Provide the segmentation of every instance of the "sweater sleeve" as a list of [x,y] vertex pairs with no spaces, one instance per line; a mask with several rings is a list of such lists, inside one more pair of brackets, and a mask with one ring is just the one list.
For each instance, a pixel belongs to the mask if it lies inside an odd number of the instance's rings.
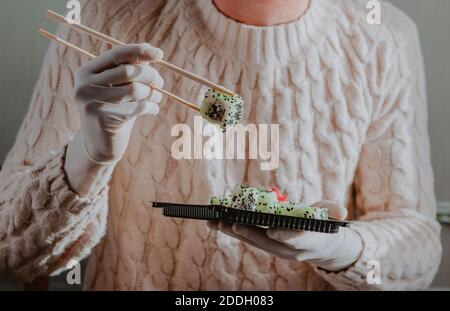
[[[416,28],[393,57],[383,65],[386,74],[378,73],[381,81],[381,93],[379,104],[375,105],[373,121],[368,130],[365,144],[363,145],[355,181],[357,211],[359,215],[357,220],[352,227],[361,237],[363,242],[363,250],[356,262],[346,270],[334,273],[315,268],[317,272],[332,285],[338,289],[349,290],[371,290],[375,289],[390,290],[411,290],[424,289],[430,285],[438,269],[441,257],[440,226],[436,220],[436,208],[427,127],[427,104],[423,60]],[[377,273],[380,277],[378,283]]]
[[[91,249],[98,243],[105,232],[108,201],[108,190],[106,186],[96,197],[88,199],[81,198],[70,189],[63,169],[66,146],[79,127],[78,113],[72,99],[75,72],[86,59],[64,47],[52,44],[47,53],[41,73],[33,94],[30,107],[12,149],[7,157],[0,174],[0,273],[5,273],[29,281],[40,275],[55,274],[62,270],[70,259],[80,260],[88,255]],[[91,52],[100,46],[86,36],[78,34],[63,27],[58,32],[61,37]],[[94,1],[83,1],[82,8],[83,22],[89,24],[95,14]]]

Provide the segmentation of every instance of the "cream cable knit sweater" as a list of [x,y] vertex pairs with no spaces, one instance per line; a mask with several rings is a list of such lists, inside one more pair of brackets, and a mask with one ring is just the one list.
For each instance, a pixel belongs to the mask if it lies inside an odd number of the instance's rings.
[[[83,23],[126,42],[148,42],[163,49],[168,61],[236,90],[245,97],[247,105],[244,121],[257,124],[280,123],[281,156],[279,169],[273,172],[261,171],[257,160],[174,160],[169,152],[175,137],[170,136],[171,126],[182,122],[192,126],[194,113],[164,100],[160,117],[143,117],[138,121],[127,153],[114,172],[109,188],[90,200],[80,198],[69,189],[63,169],[65,147],[78,128],[78,118],[72,95],[74,73],[85,58],[60,46],[51,45],[28,113],[0,175],[0,271],[7,271],[26,279],[63,269],[70,258],[82,259],[91,253],[86,288],[101,290],[211,290],[215,289],[306,290],[341,289],[420,289],[429,286],[439,265],[441,252],[439,237],[440,228],[435,219],[435,201],[427,129],[427,109],[423,64],[416,27],[410,19],[391,5],[382,4],[382,25],[376,26],[366,24],[365,0],[314,0],[305,17],[286,25],[263,28],[242,25],[223,16],[209,0],[117,0],[83,1]],[[293,200],[309,202],[328,199],[347,206],[364,243],[363,252],[355,264],[343,272],[329,273],[302,263],[275,258],[255,248],[209,230],[202,221],[165,218],[150,207],[152,200],[206,203],[211,194],[224,194],[235,182],[259,186],[278,186],[288,192]],[[163,70],[167,89],[195,102],[200,102],[202,92],[197,84]],[[83,35],[61,29],[60,34],[85,49],[98,53],[108,47]],[[367,263],[376,259],[381,265],[382,284],[369,285],[366,281]]]

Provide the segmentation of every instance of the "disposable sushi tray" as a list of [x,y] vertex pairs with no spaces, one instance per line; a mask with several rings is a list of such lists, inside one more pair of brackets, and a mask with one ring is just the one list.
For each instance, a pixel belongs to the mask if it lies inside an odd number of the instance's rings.
[[206,220],[237,224],[281,229],[309,231],[325,233],[337,233],[340,227],[349,227],[351,222],[332,219],[318,219],[289,216],[253,211],[239,209],[217,205],[202,205],[182,204],[162,202],[153,202],[153,208],[162,208],[162,214],[167,217],[184,218],[191,219]]

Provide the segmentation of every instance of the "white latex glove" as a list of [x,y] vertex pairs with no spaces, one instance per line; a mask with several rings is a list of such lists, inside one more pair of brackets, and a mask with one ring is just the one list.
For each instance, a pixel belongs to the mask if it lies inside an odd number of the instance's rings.
[[66,157],[65,168],[69,183],[74,190],[83,196],[93,196],[108,182],[115,165],[125,153],[136,118],[141,115],[146,114],[156,115],[160,112],[158,104],[162,98],[162,94],[151,89],[147,84],[153,84],[159,87],[163,87],[164,82],[158,71],[149,65],[150,61],[160,60],[163,56],[162,51],[146,43],[121,46],[107,51],[83,66],[77,71],[75,81],[75,100],[80,116],[80,129],[75,138],[68,146]]
[[[276,229],[265,229],[257,227],[213,222],[208,222],[208,226],[214,230],[218,230],[226,234],[263,250],[274,256],[291,260],[308,262],[321,268],[331,271],[338,271],[346,268],[356,261],[362,250],[362,241],[359,235],[349,228],[340,228],[338,233],[334,234],[329,234],[305,231],[282,230]],[[311,206],[328,208],[331,219],[332,218],[343,220],[347,217],[347,210],[329,201],[320,201]]]

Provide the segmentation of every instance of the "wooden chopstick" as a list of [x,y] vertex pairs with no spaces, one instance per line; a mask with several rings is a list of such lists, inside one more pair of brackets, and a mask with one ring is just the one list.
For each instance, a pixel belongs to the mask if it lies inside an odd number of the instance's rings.
[[[48,18],[60,23],[63,23],[74,29],[78,30],[92,36],[105,42],[114,45],[125,45],[125,43],[99,32],[81,24],[74,23],[70,22],[67,18],[55,12],[48,10],[47,15]],[[163,66],[170,70],[188,78],[201,84],[203,84],[211,88],[232,96],[239,96],[236,93],[224,87],[214,83],[199,76],[174,65],[163,60],[153,62]]]
[[53,41],[66,45],[66,46],[71,48],[92,59],[96,57],[96,56],[72,44],[68,42],[63,40],[57,36],[41,28],[40,30],[39,28],[39,33],[45,37]]
[[[49,32],[41,28],[39,31],[40,34],[49,39],[58,43],[66,46],[73,49],[78,52],[92,59],[96,57],[95,55],[88,52],[68,42]],[[161,88],[160,88],[153,84],[145,84],[153,89],[169,97],[193,110],[200,112],[200,108],[196,105],[185,100],[180,97],[169,92]]]

